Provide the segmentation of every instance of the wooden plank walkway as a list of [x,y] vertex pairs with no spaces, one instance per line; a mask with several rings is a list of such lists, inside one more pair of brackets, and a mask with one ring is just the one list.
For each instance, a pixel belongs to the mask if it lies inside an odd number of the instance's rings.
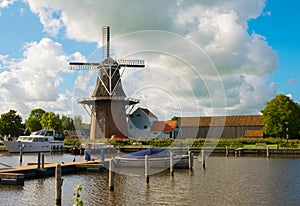
[[[8,168],[2,168],[0,169],[0,173],[19,173],[22,171],[32,170],[36,170],[38,166],[37,164],[32,164],[34,165],[17,166]],[[100,162],[98,161],[84,161],[82,162],[60,162],[62,168],[63,167],[73,167],[79,165],[79,166],[82,165],[96,164]],[[45,165],[44,163],[44,168],[47,169],[55,168],[57,164],[58,163],[46,163]]]
[[[39,168],[37,164],[33,164],[24,166],[19,166],[7,168],[1,168],[0,171],[0,184],[14,184],[14,181],[20,182],[20,184],[24,184],[24,179],[35,178],[45,177],[50,176],[54,176],[57,163],[46,163],[43,168],[41,164]],[[62,174],[66,174],[79,172],[86,171],[100,171],[100,169],[102,169],[105,162],[100,164],[99,161],[84,161],[82,162],[60,162],[62,173]],[[19,181],[20,177],[22,179],[23,177],[23,181]],[[5,180],[10,179],[10,182]]]

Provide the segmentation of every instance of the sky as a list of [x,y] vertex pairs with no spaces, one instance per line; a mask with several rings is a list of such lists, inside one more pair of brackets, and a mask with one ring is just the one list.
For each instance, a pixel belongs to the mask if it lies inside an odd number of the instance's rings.
[[83,115],[88,119],[86,111],[77,102],[82,98],[90,98],[98,72],[85,70],[74,71],[69,69],[69,62],[99,62],[103,61],[101,27],[108,25],[111,30],[111,56],[115,59],[143,59],[147,63],[144,69],[125,68],[121,70],[123,87],[127,96],[142,100],[138,106],[148,108],[163,121],[175,116],[237,115],[258,114],[264,108],[266,103],[279,94],[289,95],[294,102],[300,103],[300,59],[296,57],[300,56],[300,29],[298,25],[300,3],[296,1],[264,0],[176,0],[153,1],[143,0],[113,0],[109,1],[49,0],[38,1],[32,0],[0,0],[0,115],[12,109],[16,110],[25,120],[32,109],[39,108],[68,116]]

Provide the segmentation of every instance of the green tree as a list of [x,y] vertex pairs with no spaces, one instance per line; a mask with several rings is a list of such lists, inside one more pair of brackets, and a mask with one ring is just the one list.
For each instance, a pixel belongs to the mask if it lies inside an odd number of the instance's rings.
[[45,129],[51,129],[61,131],[63,130],[63,128],[61,120],[58,114],[57,115],[53,112],[46,112],[42,115],[41,120],[41,124],[44,130]]
[[177,122],[179,118],[177,116],[173,116],[171,120],[177,120]]
[[286,137],[287,131],[288,126],[288,133],[290,138],[295,138],[299,137],[300,125],[300,108],[298,104],[294,102],[287,96],[283,94],[280,94],[270,101],[266,103],[266,107],[261,111],[263,115],[263,120],[265,125],[264,128],[264,132],[266,136],[277,137],[282,137],[280,138]]
[[82,120],[82,116],[78,115],[79,116],[74,116],[74,121],[73,119],[74,123],[74,126],[76,130],[87,129],[91,128],[90,127],[90,124],[83,123]]
[[32,110],[30,114],[28,119],[25,122],[26,128],[28,128],[30,132],[36,131],[42,129],[41,121],[42,115],[46,112],[43,109],[39,108]]
[[62,121],[62,125],[64,130],[75,130],[73,120],[72,118],[66,116],[62,116],[62,120],[60,121]]
[[5,135],[9,135],[12,137],[16,137],[22,135],[25,129],[25,125],[23,124],[22,123],[22,118],[20,115],[19,116],[15,110],[11,110],[7,113],[5,113],[1,115],[0,120],[0,134]]

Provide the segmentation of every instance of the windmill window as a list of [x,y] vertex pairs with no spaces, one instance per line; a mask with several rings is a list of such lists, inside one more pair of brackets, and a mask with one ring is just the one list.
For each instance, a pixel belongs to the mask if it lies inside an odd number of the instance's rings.
[[144,129],[147,129],[149,127],[146,125],[144,125]]
[[141,117],[141,115],[139,114],[137,114],[137,117]]

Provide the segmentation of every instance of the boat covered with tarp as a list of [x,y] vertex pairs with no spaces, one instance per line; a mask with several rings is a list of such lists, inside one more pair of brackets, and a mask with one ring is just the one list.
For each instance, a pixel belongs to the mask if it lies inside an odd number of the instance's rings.
[[[126,154],[115,157],[115,162],[117,167],[145,167],[145,157],[148,156],[148,160],[149,168],[169,168],[170,166],[170,160],[172,151],[171,149],[159,148],[149,148],[147,149],[146,149],[135,152],[128,154]],[[173,153],[173,162],[174,168],[188,168],[189,164],[188,155],[177,155]]]

